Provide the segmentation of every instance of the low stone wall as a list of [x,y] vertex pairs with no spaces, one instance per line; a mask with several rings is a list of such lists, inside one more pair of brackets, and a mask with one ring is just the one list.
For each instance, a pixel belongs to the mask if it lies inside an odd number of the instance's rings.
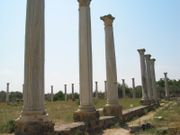
[[[95,124],[96,129],[102,130],[108,128],[109,128],[117,123],[121,122],[125,122],[137,117],[139,117],[145,114],[150,111],[154,110],[157,106],[158,105],[150,105],[148,106],[141,106],[133,108],[126,110],[123,111],[123,119],[121,120],[117,118],[114,116],[101,116],[99,119],[98,123]],[[80,122],[73,122],[75,123],[66,124],[62,126],[59,127],[55,126],[55,135],[75,135],[73,134],[83,135],[87,134],[87,131],[91,131],[87,128],[89,127],[88,123]],[[101,112],[99,113],[102,114],[102,109],[97,109]]]
[[153,104],[155,105],[141,106],[133,108],[123,111],[123,121],[125,122],[133,119],[134,118],[139,117],[145,114],[150,111],[154,110],[157,106],[158,105]]

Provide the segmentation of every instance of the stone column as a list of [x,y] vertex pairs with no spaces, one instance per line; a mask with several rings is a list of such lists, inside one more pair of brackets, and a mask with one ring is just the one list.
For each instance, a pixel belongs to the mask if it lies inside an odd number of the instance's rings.
[[72,101],[75,101],[74,90],[74,84],[72,82]]
[[65,101],[69,100],[67,98],[67,84],[65,84],[64,87],[64,91]]
[[145,59],[144,57],[145,49],[138,49],[137,51],[139,52],[140,58],[140,62],[141,74],[142,88],[142,96],[141,103],[144,105],[149,104],[148,95],[147,90],[146,75]]
[[96,111],[94,106],[93,105],[92,90],[93,92],[92,81],[92,54],[91,35],[91,25],[90,8],[90,4],[91,0],[78,0],[79,4],[79,68],[80,88],[80,104],[79,108],[74,114],[74,121],[85,121],[98,120],[99,118],[99,113]]
[[52,131],[53,133],[54,128],[54,124],[53,124],[48,120],[48,116],[45,110],[44,103],[44,48],[45,50],[44,43],[44,10],[45,4],[44,0],[27,0],[26,24],[25,41],[25,48],[24,79],[24,90],[23,97],[24,101],[23,110],[21,116],[16,122],[16,124],[15,135],[39,135],[41,134],[46,135],[51,134]]
[[153,99],[154,101],[158,101],[157,91],[156,86],[156,82],[155,69],[155,59],[150,59],[150,65],[151,75],[152,85],[153,95]]
[[167,76],[167,72],[165,72],[164,75],[165,79],[164,77],[165,83],[165,98],[168,99],[169,99],[170,96],[169,95],[168,82]]
[[98,99],[98,82],[96,80],[95,85],[95,98]]
[[106,68],[107,86],[107,103],[103,109],[104,115],[111,115],[119,117],[123,116],[122,115],[122,109],[120,105],[119,106],[118,97],[118,89],[117,80],[116,65],[115,52],[114,43],[113,28],[112,23],[113,25],[113,20],[115,19],[112,15],[108,14],[110,15],[106,15],[100,18],[103,22],[104,20],[105,29],[105,45],[106,63]]
[[7,83],[6,92],[6,102],[8,105],[9,101],[9,87],[10,83]]
[[122,95],[124,99],[126,96],[125,85],[125,81],[126,80],[122,79]]
[[147,88],[149,100],[151,100],[152,102],[153,96],[152,98],[153,93],[152,88],[151,72],[150,67],[150,60],[151,56],[152,55],[148,54],[146,56],[145,54],[146,68],[146,76]]
[[136,79],[132,78],[132,87],[133,99],[137,98],[136,97],[135,84],[135,80]]
[[104,98],[107,99],[107,81],[104,81]]
[[53,89],[53,85],[51,85],[51,102],[53,102],[53,96],[54,98]]

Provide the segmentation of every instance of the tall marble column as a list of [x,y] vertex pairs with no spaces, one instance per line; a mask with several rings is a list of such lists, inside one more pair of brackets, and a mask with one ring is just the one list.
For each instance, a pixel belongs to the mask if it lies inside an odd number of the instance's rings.
[[54,98],[53,89],[53,85],[51,85],[51,102],[53,102],[53,96]]
[[24,90],[23,97],[24,101],[23,110],[21,116],[16,122],[16,124],[15,135],[40,135],[38,134],[46,135],[51,133],[54,129],[54,125],[48,120],[48,116],[45,110],[44,103],[44,48],[45,50],[44,43],[44,10],[45,4],[44,0],[27,0],[26,24],[25,39],[25,53],[24,74]]
[[99,114],[95,109],[94,104],[93,106],[92,90],[93,92],[92,81],[92,56],[91,29],[91,23],[90,8],[90,4],[91,0],[78,0],[79,4],[79,67],[80,87],[80,104],[79,108],[74,114],[74,121],[87,121],[96,120],[99,118]]
[[65,101],[67,101],[67,84],[64,84],[64,91]]
[[106,68],[107,86],[107,103],[103,109],[104,115],[113,115],[119,117],[123,116],[122,115],[122,109],[120,105],[119,106],[118,97],[118,88],[117,81],[116,64],[115,52],[114,43],[113,28],[112,23],[113,25],[113,20],[115,19],[112,15],[108,14],[110,15],[106,15],[100,18],[103,22],[104,20],[105,29],[105,45],[106,63]]
[[147,90],[146,75],[145,59],[144,57],[145,49],[138,49],[137,51],[139,52],[140,58],[140,62],[141,74],[142,88],[142,96],[141,103],[144,105],[149,104],[149,102]]
[[95,98],[98,99],[98,83],[99,82],[95,81]]
[[146,67],[146,76],[147,88],[149,100],[152,100],[153,99],[152,94],[153,96],[152,85],[151,75],[150,64],[150,60],[151,56],[152,55],[149,54],[145,55]]
[[9,101],[9,87],[10,83],[7,83],[6,90],[6,102],[8,105]]
[[135,80],[136,79],[132,78],[132,89],[133,99],[137,98],[136,97],[135,84]]
[[155,59],[150,59],[150,65],[151,75],[152,85],[153,95],[153,99],[154,101],[158,101],[157,91],[156,86],[156,82],[155,69]]
[[104,81],[104,98],[107,99],[107,81]]
[[72,101],[75,101],[74,88],[74,84],[72,82]]
[[170,96],[169,95],[168,83],[167,72],[164,73],[165,86],[165,98],[168,99],[169,99]]
[[125,79],[122,79],[122,95],[124,99],[126,97],[125,84]]

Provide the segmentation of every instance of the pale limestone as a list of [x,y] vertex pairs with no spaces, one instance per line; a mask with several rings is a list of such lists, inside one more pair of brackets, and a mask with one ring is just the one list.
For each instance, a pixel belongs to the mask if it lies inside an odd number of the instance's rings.
[[103,111],[104,115],[111,115],[119,117],[123,116],[122,115],[122,108],[119,104],[118,99],[118,90],[116,65],[115,51],[114,44],[113,28],[112,24],[114,19],[116,19],[111,15],[109,14],[99,18],[104,21],[105,28],[105,45],[106,63],[106,68],[107,86],[107,104],[104,106]]
[[153,99],[152,95],[153,95],[152,91],[153,93],[152,89],[152,85],[151,74],[150,65],[150,61],[151,55],[150,54],[146,54],[145,56],[146,66],[146,78],[147,86],[148,96],[149,100],[152,100]]
[[111,15],[107,15],[102,17],[101,16],[101,20],[105,21],[104,22],[105,28],[105,45],[106,63],[106,68],[107,86],[107,104],[112,105],[118,105],[118,92],[117,81],[116,64],[115,52],[114,43],[113,27],[112,26],[113,21],[115,18]]
[[140,64],[141,74],[142,88],[142,100],[141,98],[142,102],[144,101],[147,101],[148,99],[147,87],[146,78],[146,74],[145,59],[144,57],[145,49],[138,49],[137,51],[139,52],[140,58]]
[[87,112],[93,112],[95,111],[95,107],[93,106],[92,93],[93,88],[92,87],[92,56],[91,29],[91,25],[90,6],[90,1],[92,0],[78,0],[79,4],[79,61],[79,69],[80,87],[80,105],[78,111]]
[[155,59],[150,59],[150,66],[151,74],[152,84],[153,96],[153,100],[157,101],[158,99],[157,93],[156,82],[155,68]]
[[[21,116],[16,121],[16,125],[15,134],[17,135],[32,134],[37,134],[42,131],[42,134],[46,135],[45,131],[50,132],[54,131],[53,130],[53,124],[48,119],[47,113],[46,113],[44,105],[44,51],[45,47],[44,46],[44,10],[45,4],[44,0],[27,0],[26,26],[25,39],[25,47],[24,80],[23,100],[23,104],[24,102],[23,109]],[[49,129],[48,131],[46,130]]]

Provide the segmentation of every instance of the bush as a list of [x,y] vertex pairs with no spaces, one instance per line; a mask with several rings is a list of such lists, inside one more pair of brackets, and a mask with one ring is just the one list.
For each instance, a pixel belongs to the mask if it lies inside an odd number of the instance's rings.
[[9,120],[8,122],[1,127],[0,126],[0,131],[6,133],[11,133],[15,131],[15,120]]

